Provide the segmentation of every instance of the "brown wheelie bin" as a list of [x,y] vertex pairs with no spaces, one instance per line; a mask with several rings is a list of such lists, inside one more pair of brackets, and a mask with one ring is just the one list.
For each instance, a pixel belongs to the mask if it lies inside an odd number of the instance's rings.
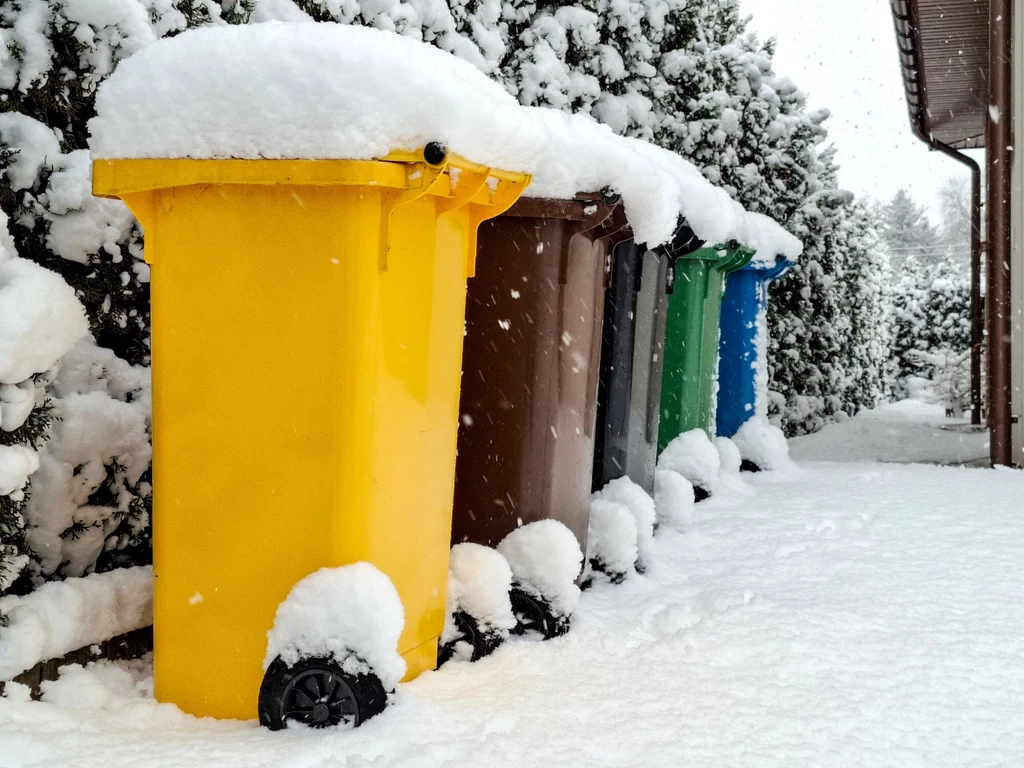
[[517,527],[549,518],[566,524],[586,552],[605,290],[615,241],[631,236],[616,196],[594,194],[569,200],[521,199],[505,214],[480,225],[476,274],[468,288],[453,519],[452,544],[468,541],[493,547]]

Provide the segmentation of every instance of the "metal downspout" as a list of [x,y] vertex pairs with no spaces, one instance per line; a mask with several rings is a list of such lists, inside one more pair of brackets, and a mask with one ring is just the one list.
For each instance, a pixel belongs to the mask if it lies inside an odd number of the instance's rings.
[[1012,89],[1012,0],[990,0],[989,114],[986,144],[988,179],[988,223],[987,234],[988,276],[986,296],[988,339],[988,422],[991,436],[990,453],[992,465],[1012,465],[1010,279],[1011,237]]

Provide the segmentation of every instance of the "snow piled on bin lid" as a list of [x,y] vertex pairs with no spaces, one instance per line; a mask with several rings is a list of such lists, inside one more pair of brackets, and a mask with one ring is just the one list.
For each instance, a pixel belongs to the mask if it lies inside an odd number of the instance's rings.
[[415,150],[434,140],[445,143],[455,153],[488,167],[533,174],[529,196],[563,198],[610,187],[620,194],[637,240],[652,246],[669,240],[681,213],[700,237],[717,242],[734,238],[771,254],[799,255],[801,243],[780,227],[748,213],[679,156],[638,140],[619,137],[591,119],[550,109],[521,107],[512,96],[469,63],[427,44],[380,30],[345,25],[270,22],[256,25],[202,28],[157,42],[122,62],[97,92],[97,116],[90,123],[92,153],[100,158],[374,159],[396,150]]

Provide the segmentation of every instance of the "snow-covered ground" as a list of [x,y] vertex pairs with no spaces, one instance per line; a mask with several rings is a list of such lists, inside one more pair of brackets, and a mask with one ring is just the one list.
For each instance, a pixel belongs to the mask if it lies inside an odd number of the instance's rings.
[[[721,494],[697,506],[692,531],[659,530],[643,576],[632,575],[621,585],[600,584],[582,595],[572,632],[548,643],[514,640],[480,663],[457,662],[400,687],[394,705],[356,731],[267,731],[248,723],[196,720],[149,698],[148,667],[142,663],[71,668],[60,681],[48,685],[43,703],[0,699],[0,766],[19,766],[349,766],[900,766],[1024,766],[1024,472],[856,461],[814,463],[802,459],[799,473],[746,475],[752,494],[730,482]],[[858,459],[877,444],[886,458],[916,444],[926,427],[894,410],[860,417],[793,444],[797,455],[837,458],[836,445],[854,442]]]
[[989,455],[988,432],[982,428],[970,428],[969,419],[945,418],[944,407],[915,400],[905,400],[870,411],[863,412],[855,418],[830,426],[815,434],[790,440],[790,456],[798,461],[845,461],[874,460],[899,463],[919,463],[986,465]]

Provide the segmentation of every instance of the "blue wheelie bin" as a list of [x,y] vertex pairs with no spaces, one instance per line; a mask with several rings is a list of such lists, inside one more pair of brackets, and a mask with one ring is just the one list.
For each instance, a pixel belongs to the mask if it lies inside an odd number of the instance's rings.
[[757,333],[758,319],[767,309],[769,283],[784,275],[794,263],[780,255],[771,263],[756,258],[744,267],[728,274],[727,287],[721,308],[719,352],[719,383],[716,414],[716,431],[718,436],[732,437],[746,421],[756,414],[757,371],[759,366]]

